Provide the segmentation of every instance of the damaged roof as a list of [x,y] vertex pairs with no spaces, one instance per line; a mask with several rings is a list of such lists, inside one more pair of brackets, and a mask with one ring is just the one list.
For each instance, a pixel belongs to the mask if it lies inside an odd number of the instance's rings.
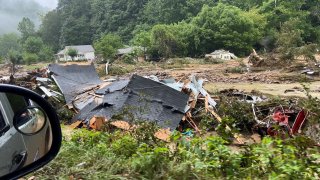
[[76,45],[74,46],[65,46],[65,48],[57,53],[57,55],[62,55],[66,54],[68,49],[73,49],[77,50],[78,54],[81,54],[91,52],[95,52],[94,47],[93,49],[92,45]]
[[75,97],[80,94],[90,89],[97,87],[102,82],[99,78],[97,73],[96,72],[94,67],[93,64],[87,65],[82,65],[74,64],[68,65],[50,64],[48,67],[52,77],[60,89],[64,96],[67,104],[71,104]]
[[126,87],[122,86],[128,81],[124,81],[115,85],[108,86],[104,89],[112,88],[112,86],[117,87],[112,90],[114,91],[100,91],[104,93],[104,98],[99,102],[98,100],[91,102],[81,110],[79,114],[73,120],[84,120],[88,122],[93,116],[103,116],[109,119],[114,118],[123,118],[117,120],[123,120],[127,121],[133,119],[139,121],[148,121],[155,122],[160,126],[174,130],[178,125],[185,113],[186,106],[188,103],[189,96],[170,87],[162,83],[151,80],[134,74]]

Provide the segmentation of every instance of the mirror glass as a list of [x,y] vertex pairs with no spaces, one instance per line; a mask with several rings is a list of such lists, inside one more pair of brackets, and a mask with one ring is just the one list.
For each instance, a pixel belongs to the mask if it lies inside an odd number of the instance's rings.
[[38,133],[44,126],[46,122],[46,116],[44,112],[42,110],[37,107],[27,107],[26,109],[19,113],[15,115],[14,120],[15,127],[22,133],[28,135],[32,135]]
[[10,93],[4,93],[0,92],[0,179],[3,176],[16,171],[35,162],[49,152],[52,144],[52,134],[50,122],[48,119],[47,115],[39,105],[38,105],[30,98]]

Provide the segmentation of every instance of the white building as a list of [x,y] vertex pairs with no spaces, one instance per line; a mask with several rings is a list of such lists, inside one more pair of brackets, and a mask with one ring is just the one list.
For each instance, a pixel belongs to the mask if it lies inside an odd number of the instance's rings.
[[224,50],[217,50],[209,54],[207,54],[206,53],[205,58],[218,59],[226,60],[237,59],[238,57],[228,51]]
[[77,56],[75,56],[73,60],[75,61],[88,60],[88,61],[95,60],[95,51],[92,45],[78,45],[76,46],[66,46],[63,50],[59,51],[56,55],[57,60],[62,61],[72,61],[72,59],[68,54],[68,50],[71,49],[75,49],[77,52]]

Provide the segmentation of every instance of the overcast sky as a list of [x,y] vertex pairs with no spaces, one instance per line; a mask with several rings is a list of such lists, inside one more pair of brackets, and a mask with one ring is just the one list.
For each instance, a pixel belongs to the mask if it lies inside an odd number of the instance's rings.
[[51,10],[57,7],[58,0],[33,0],[35,1],[44,7],[46,7],[50,9]]
[[16,32],[17,32],[17,26],[20,21],[21,21],[23,17],[26,17],[30,18],[38,27],[40,24],[40,20],[39,16],[45,14],[49,11],[53,9],[57,6],[57,1],[59,0],[0,0],[0,35],[5,33]]

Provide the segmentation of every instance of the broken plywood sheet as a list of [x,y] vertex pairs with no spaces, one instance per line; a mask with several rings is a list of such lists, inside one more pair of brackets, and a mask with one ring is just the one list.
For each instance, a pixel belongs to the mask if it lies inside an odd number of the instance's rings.
[[83,92],[96,87],[102,82],[99,78],[97,73],[93,65],[94,64],[88,65],[81,65],[73,64],[69,65],[49,64],[48,68],[52,75],[51,76],[54,80],[62,92],[65,98],[67,104],[71,104],[75,97]]

